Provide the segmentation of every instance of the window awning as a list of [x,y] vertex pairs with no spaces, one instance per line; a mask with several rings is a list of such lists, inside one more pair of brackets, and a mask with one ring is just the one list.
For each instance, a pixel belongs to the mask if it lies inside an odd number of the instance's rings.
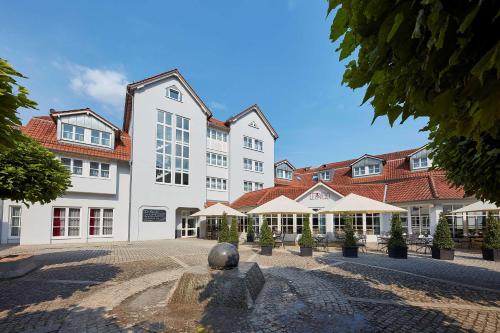
[[318,213],[399,213],[406,212],[406,210],[399,207],[388,204],[375,200],[355,194],[351,193],[335,202],[331,206],[324,209]]
[[274,199],[259,206],[248,212],[248,214],[268,214],[287,213],[294,214],[292,213],[301,214],[313,214],[314,212],[313,210],[285,196],[282,195]]
[[191,217],[208,216],[222,216],[225,214],[228,216],[245,217],[246,215],[232,208],[220,203],[218,203],[213,205],[195,213],[191,215]]
[[499,207],[492,203],[488,201],[484,202],[480,201],[474,203],[461,208],[450,212],[454,214],[457,213],[475,212],[488,211],[500,211],[500,207]]

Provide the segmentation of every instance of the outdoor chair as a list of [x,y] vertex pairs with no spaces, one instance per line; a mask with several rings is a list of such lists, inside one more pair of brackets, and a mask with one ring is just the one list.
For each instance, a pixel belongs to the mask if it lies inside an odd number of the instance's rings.
[[382,251],[386,252],[387,250],[388,239],[385,237],[381,236],[377,236],[377,250],[382,252]]
[[321,247],[325,250],[328,251],[328,239],[327,235],[315,234],[314,236],[313,234],[314,246],[316,248]]
[[283,237],[283,248],[285,248],[285,245],[288,244],[292,243],[295,247],[297,240],[298,234],[292,233],[285,233]]
[[278,232],[273,235],[274,241],[274,247],[280,247],[284,246],[283,243],[284,245],[283,239],[284,241],[284,233],[280,232]]
[[366,244],[367,240],[367,236],[363,234],[362,235],[356,236],[357,240],[357,246],[360,247],[362,252],[367,253]]

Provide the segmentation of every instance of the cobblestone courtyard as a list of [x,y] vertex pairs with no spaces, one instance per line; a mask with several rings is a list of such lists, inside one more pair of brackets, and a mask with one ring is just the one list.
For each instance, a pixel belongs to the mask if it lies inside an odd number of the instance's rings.
[[260,256],[256,248],[245,245],[240,246],[241,261],[256,261],[266,276],[266,284],[252,310],[244,312],[233,309],[206,310],[191,308],[171,310],[165,304],[170,290],[182,273],[190,266],[205,265],[208,251],[215,243],[211,241],[188,239],[180,240],[108,244],[0,248],[0,255],[15,253],[34,253],[40,268],[19,279],[0,281],[0,332],[123,332],[201,331],[204,326],[206,331],[277,332],[375,332],[380,331],[409,332],[500,332],[500,263],[482,261],[479,254],[458,252],[453,262],[438,261],[422,255],[413,255],[407,260],[389,259],[385,254],[370,252],[357,259],[346,259],[335,249],[325,252],[316,252],[312,258],[299,257],[293,247],[275,250],[272,257]]

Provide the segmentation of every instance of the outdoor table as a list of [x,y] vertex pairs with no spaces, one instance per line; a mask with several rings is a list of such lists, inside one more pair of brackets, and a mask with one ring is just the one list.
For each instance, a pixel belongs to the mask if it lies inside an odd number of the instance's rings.
[[326,249],[327,249],[327,236],[323,234],[316,234],[312,236],[315,243],[315,246],[322,245],[323,248]]
[[427,254],[427,250],[428,248],[430,249],[432,245],[433,238],[431,237],[418,237],[416,240],[416,251],[414,252],[420,252],[418,251],[424,249],[424,254]]

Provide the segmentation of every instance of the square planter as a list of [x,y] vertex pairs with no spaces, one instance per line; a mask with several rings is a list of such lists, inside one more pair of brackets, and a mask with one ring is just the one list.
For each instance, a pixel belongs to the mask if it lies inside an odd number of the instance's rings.
[[482,249],[482,255],[484,260],[495,261],[500,261],[500,249]]
[[406,247],[400,246],[397,246],[393,247],[388,247],[388,253],[390,258],[401,259],[407,259],[407,254],[408,248]]
[[300,250],[300,256],[312,256],[313,251],[312,247],[302,247],[301,245]]
[[452,249],[442,249],[435,247],[433,247],[432,246],[431,251],[432,258],[436,259],[445,260],[453,260],[454,258],[454,250]]
[[254,235],[251,234],[247,234],[247,242],[249,243],[253,243],[254,241]]
[[261,253],[259,254],[263,255],[266,255],[271,256],[272,254],[273,246],[271,245],[267,246],[261,246]]
[[342,246],[342,253],[344,257],[358,258],[358,246]]

